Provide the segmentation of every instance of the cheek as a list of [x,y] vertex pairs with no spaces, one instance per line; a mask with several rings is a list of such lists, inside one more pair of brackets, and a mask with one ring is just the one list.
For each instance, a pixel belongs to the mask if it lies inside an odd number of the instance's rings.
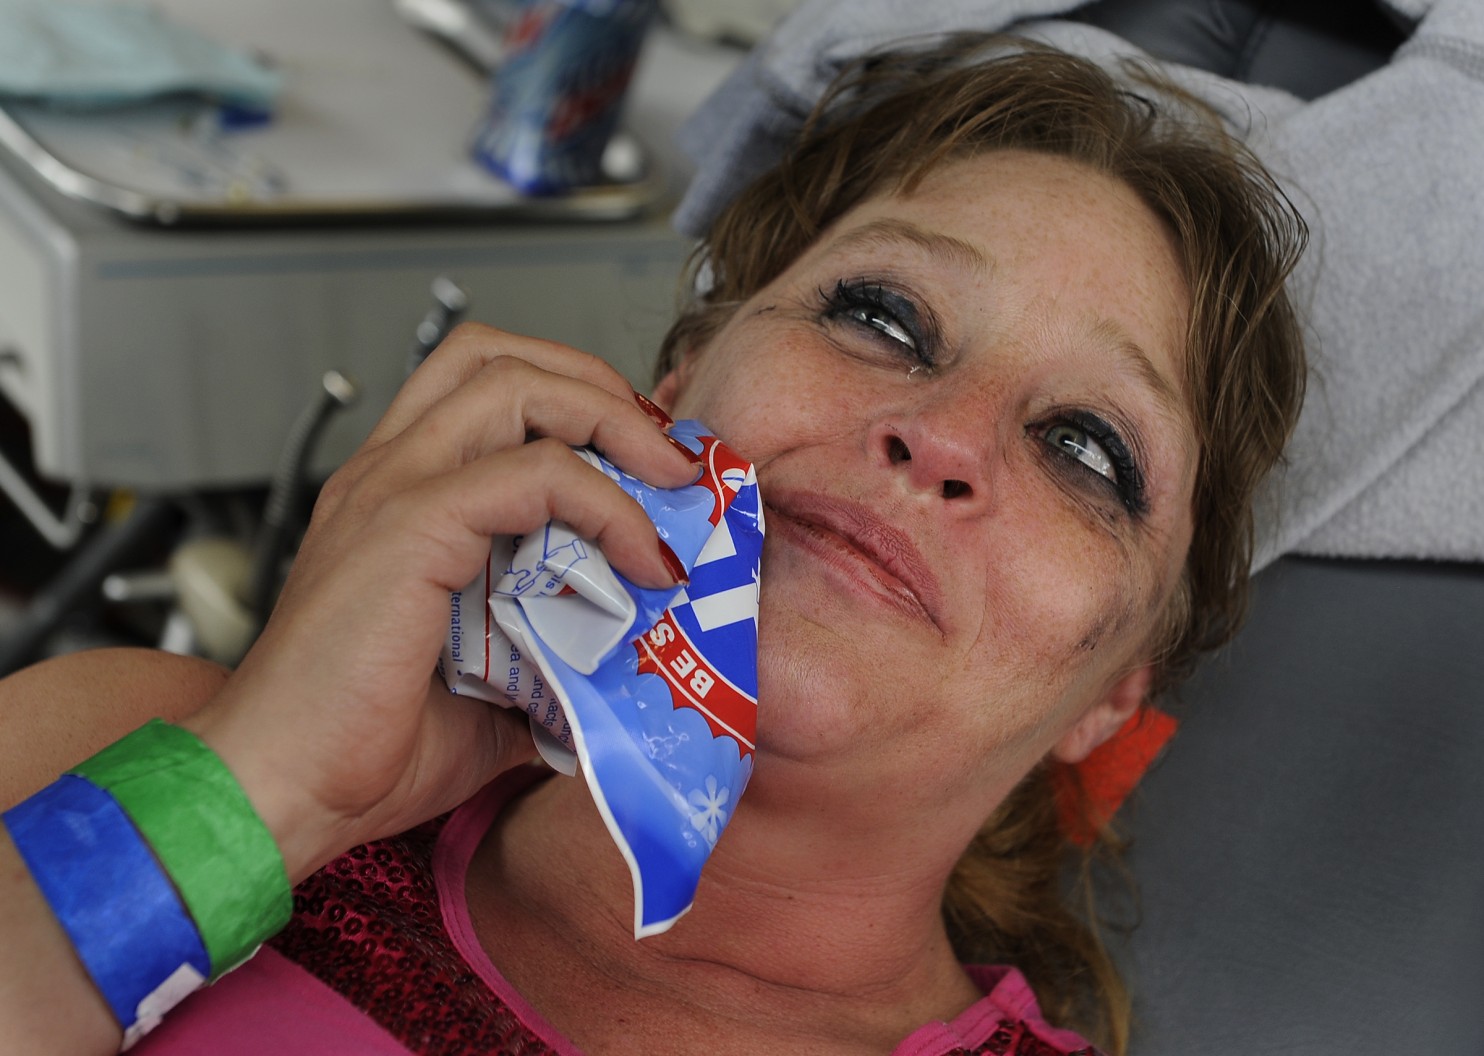
[[849,637],[833,606],[815,604],[816,600],[791,582],[787,561],[769,560],[765,552],[763,586],[759,621],[758,732],[760,748],[795,758],[829,758],[873,742],[889,723],[888,712],[874,698],[887,679],[873,659],[892,653],[885,639],[873,640],[866,649],[860,635]]
[[850,371],[840,358],[819,347],[819,338],[786,326],[752,325],[721,336],[709,350],[700,353],[676,403],[675,416],[696,418],[759,467],[788,451],[837,439],[856,428],[868,401],[860,371]]
[[1129,663],[1141,661],[1140,650],[1159,617],[1164,593],[1156,566],[1138,547],[1129,547],[1056,503],[1018,502],[1006,495],[1002,508],[1003,541],[983,564],[980,588],[972,593],[983,599],[983,616],[967,647],[966,656],[999,655],[999,676],[1009,686],[1032,684],[1070,706],[1087,706]]

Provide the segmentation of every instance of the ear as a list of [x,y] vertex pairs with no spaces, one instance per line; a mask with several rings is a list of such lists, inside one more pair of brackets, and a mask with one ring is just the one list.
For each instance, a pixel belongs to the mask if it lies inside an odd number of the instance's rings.
[[681,369],[678,365],[666,373],[654,387],[649,398],[657,405],[667,412],[672,412],[682,388],[680,379]]
[[1144,665],[1121,677],[1057,742],[1051,750],[1051,757],[1063,763],[1074,764],[1080,763],[1095,749],[1114,735],[1145,701],[1153,678],[1153,666]]
[[688,383],[696,355],[696,350],[692,348],[679,355],[674,366],[657,382],[649,398],[667,412],[673,412]]

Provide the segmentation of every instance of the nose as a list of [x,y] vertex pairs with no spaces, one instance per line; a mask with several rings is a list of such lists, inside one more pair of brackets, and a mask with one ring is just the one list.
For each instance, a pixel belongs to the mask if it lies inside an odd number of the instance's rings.
[[871,446],[878,463],[899,474],[913,494],[934,494],[962,513],[988,503],[991,493],[991,460],[993,452],[989,415],[981,413],[965,416],[965,408],[952,409],[939,405],[884,418],[871,429]]

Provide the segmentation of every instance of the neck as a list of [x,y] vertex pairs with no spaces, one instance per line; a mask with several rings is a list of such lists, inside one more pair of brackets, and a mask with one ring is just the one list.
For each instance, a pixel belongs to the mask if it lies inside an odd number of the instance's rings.
[[[801,1024],[810,1024],[845,1048],[887,1048],[924,1021],[952,1018],[978,995],[955,960],[938,912],[942,890],[958,848],[926,844],[932,825],[884,826],[879,794],[866,814],[854,815],[836,799],[801,797],[785,762],[777,771],[756,779],[709,861],[693,909],[666,934],[636,942],[632,937],[633,899],[630,877],[582,783],[553,778],[513,807],[482,845],[469,879],[471,910],[499,934],[484,936],[496,963],[524,994],[575,1041],[583,1042],[583,1026],[550,1013],[555,1001],[541,999],[541,992],[581,983],[591,992],[594,978],[614,981],[613,999],[632,1013],[648,993],[671,1008],[687,1003],[686,1022],[715,1025],[791,1036],[795,1052],[814,1048],[797,1037]],[[531,963],[533,950],[541,951],[539,969]]]

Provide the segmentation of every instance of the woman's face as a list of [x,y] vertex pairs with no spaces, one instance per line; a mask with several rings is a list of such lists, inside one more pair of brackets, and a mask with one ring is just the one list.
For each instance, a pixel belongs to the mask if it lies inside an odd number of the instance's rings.
[[1124,185],[1072,162],[1032,153],[1002,152],[944,165],[908,196],[879,196],[850,211],[780,277],[743,305],[719,335],[662,383],[658,393],[678,417],[696,417],[756,463],[767,516],[762,592],[759,737],[762,759],[853,765],[897,792],[931,772],[930,793],[1001,795],[1048,750],[1075,759],[1115,729],[1139,697],[1150,640],[1179,577],[1191,535],[1190,501],[1197,450],[1181,379],[1188,297],[1174,244],[1158,219]]

